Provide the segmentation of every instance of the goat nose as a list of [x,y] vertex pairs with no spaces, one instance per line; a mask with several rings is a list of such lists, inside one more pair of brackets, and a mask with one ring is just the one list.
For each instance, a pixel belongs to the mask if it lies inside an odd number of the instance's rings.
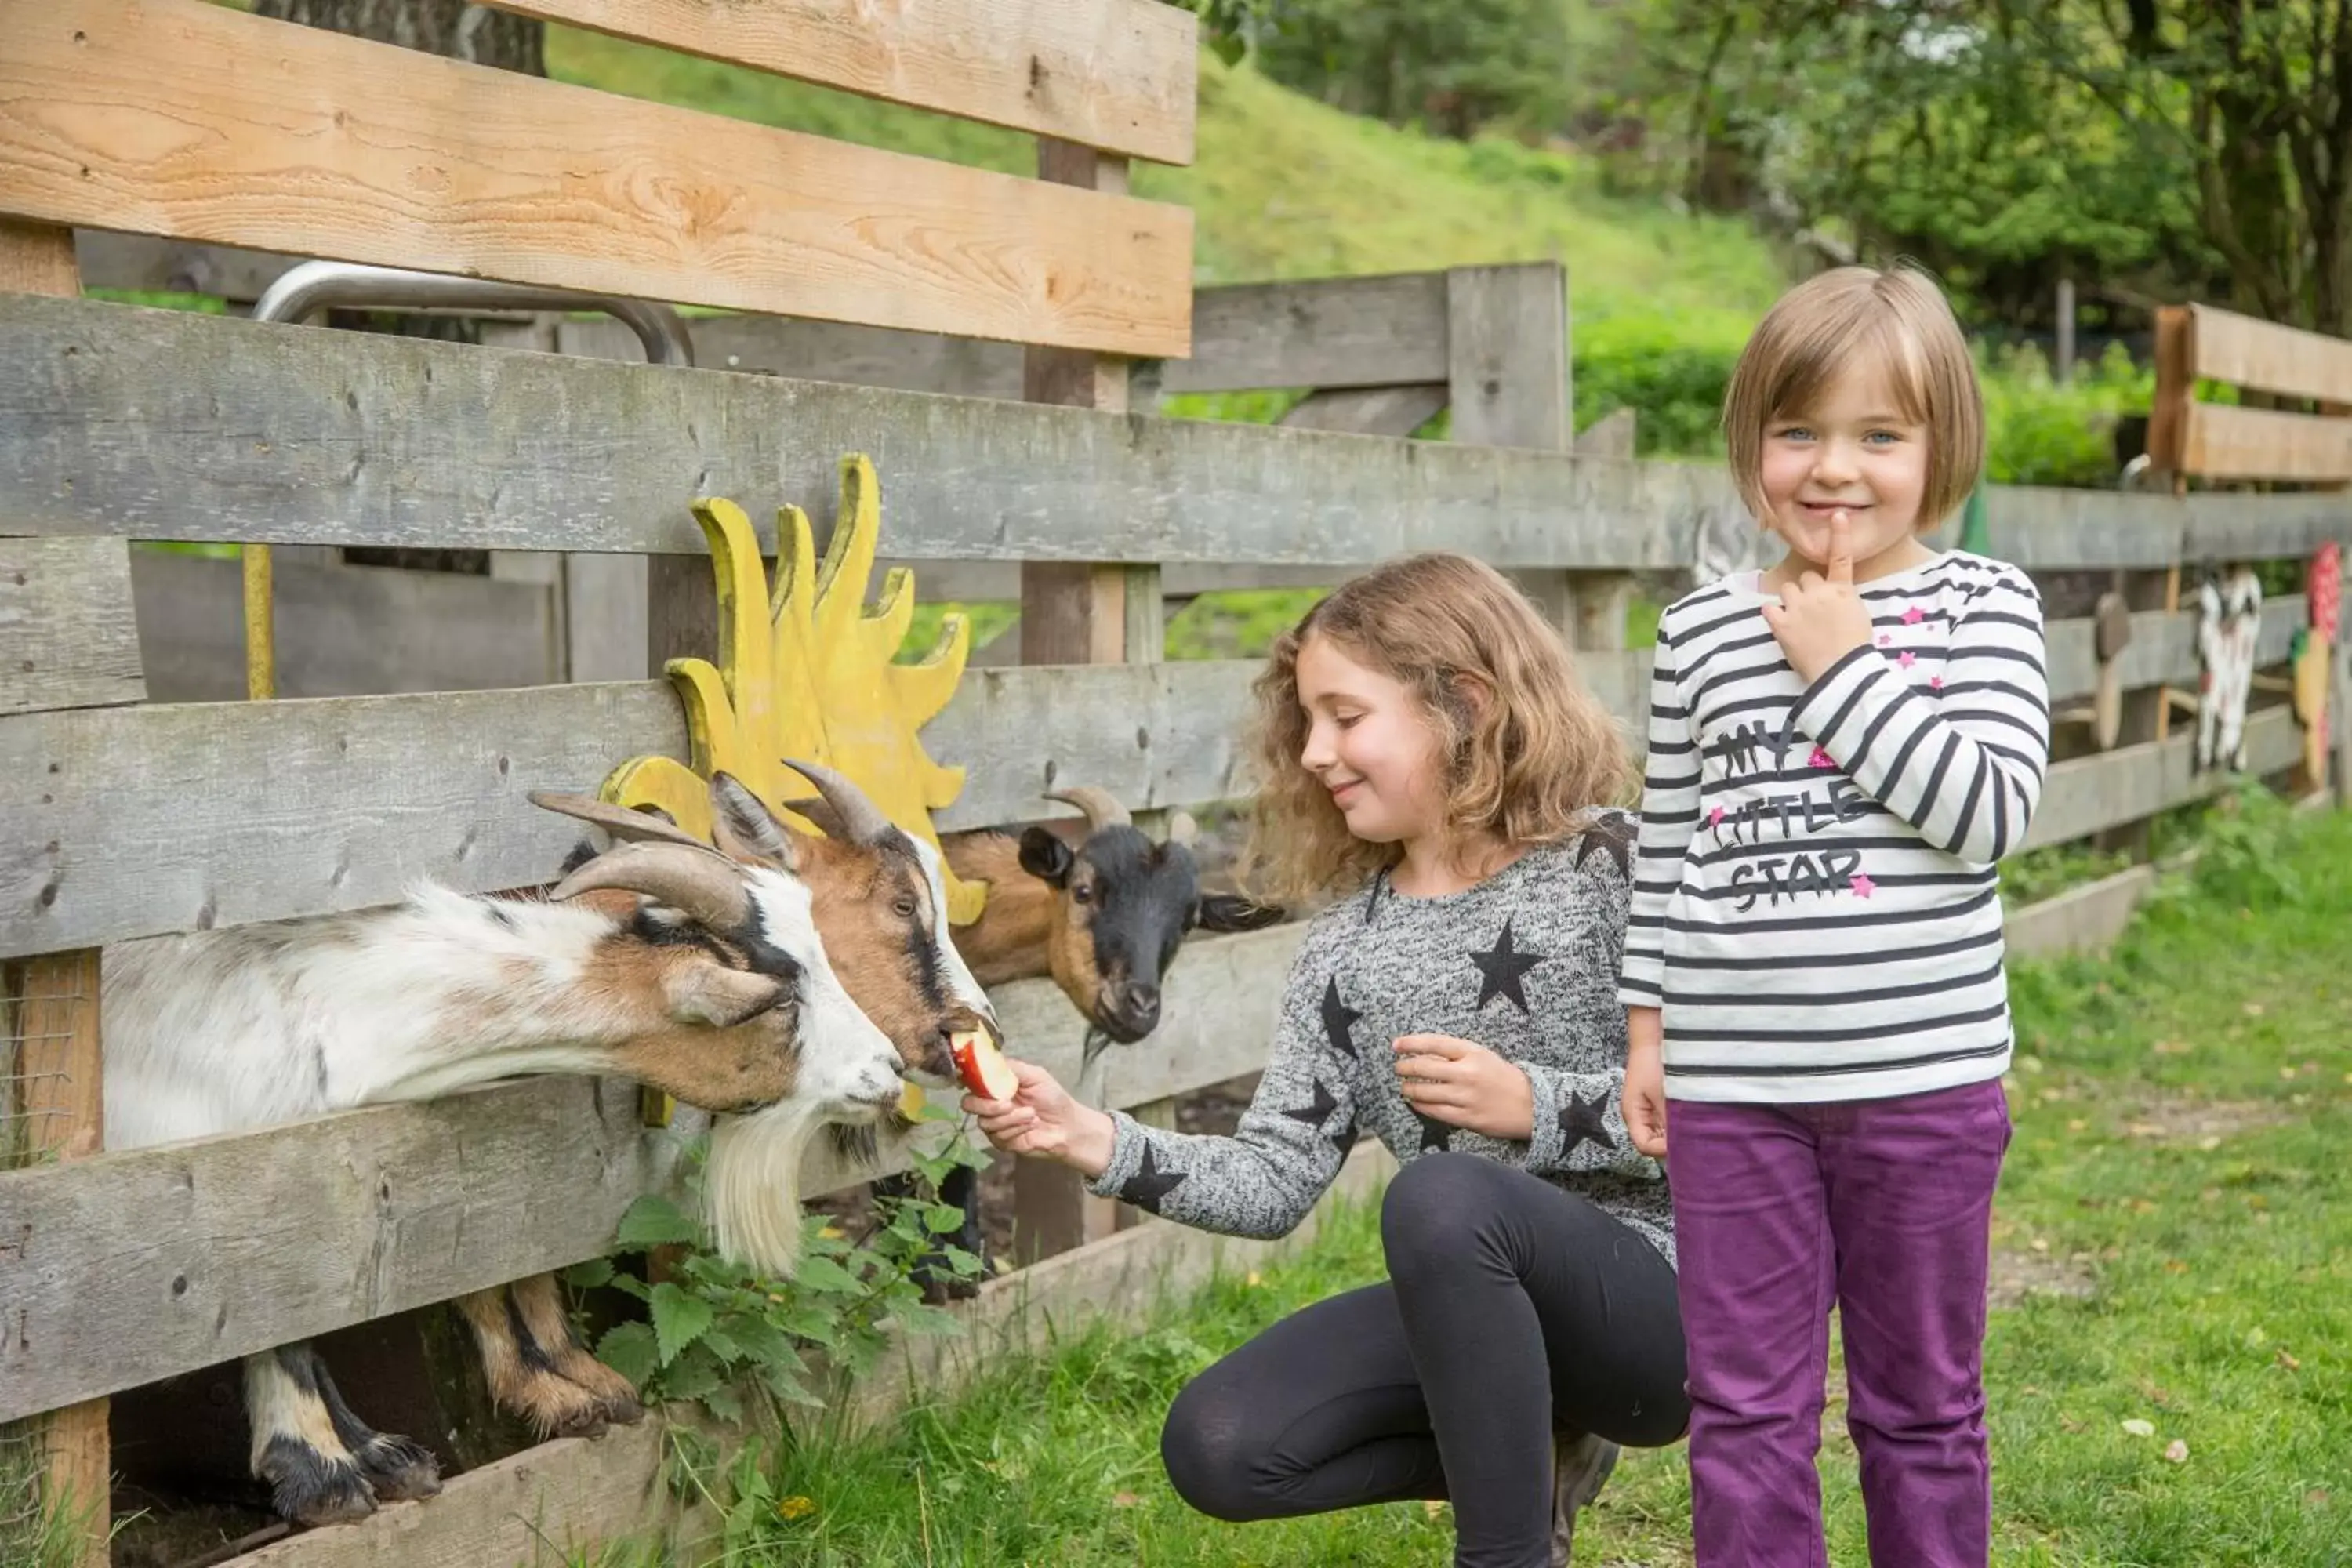
[[1126,998],[1129,1010],[1139,1015],[1156,1013],[1160,1005],[1160,993],[1158,985],[1150,984],[1134,984],[1127,988]]

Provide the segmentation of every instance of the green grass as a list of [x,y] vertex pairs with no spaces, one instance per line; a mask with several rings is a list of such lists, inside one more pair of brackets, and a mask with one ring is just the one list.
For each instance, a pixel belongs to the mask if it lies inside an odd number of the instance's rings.
[[[2010,1083],[2018,1127],[1995,1219],[1999,1298],[1987,1340],[2000,1563],[2150,1568],[2342,1564],[2352,1536],[2352,815],[2303,816],[2258,802],[2217,836],[2193,876],[2170,881],[2109,961],[2020,966],[2013,984],[2021,1049]],[[1194,1516],[1172,1495],[1157,1463],[1157,1430],[1169,1401],[1190,1375],[1285,1312],[1381,1273],[1376,1224],[1369,1209],[1341,1209],[1313,1247],[1249,1279],[1225,1278],[1127,1338],[1097,1329],[1041,1361],[1010,1364],[955,1403],[920,1410],[878,1439],[846,1445],[818,1433],[784,1456],[738,1456],[743,1491],[726,1562],[751,1565],[1076,1564],[1431,1564],[1447,1560],[1452,1538],[1444,1513],[1408,1505],[1235,1528]],[[1579,1533],[1579,1563],[1671,1564],[1686,1561],[1689,1492],[1681,1450],[1631,1454]],[[1822,1466],[1833,1563],[1864,1562],[1861,1510],[1839,1404],[1832,1403]]]

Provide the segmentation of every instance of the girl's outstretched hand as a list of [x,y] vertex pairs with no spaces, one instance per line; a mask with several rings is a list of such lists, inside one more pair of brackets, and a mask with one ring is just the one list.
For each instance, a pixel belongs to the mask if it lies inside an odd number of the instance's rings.
[[1631,1142],[1639,1152],[1660,1161],[1667,1157],[1666,1102],[1663,1086],[1662,1032],[1659,1010],[1648,1007],[1627,1008],[1629,1047],[1622,1110]]
[[1532,1136],[1534,1102],[1532,1085],[1523,1070],[1483,1045],[1442,1035],[1412,1035],[1396,1038],[1393,1047],[1403,1096],[1413,1110],[1435,1120],[1501,1140],[1525,1142]]
[[968,1092],[961,1100],[961,1110],[972,1115],[993,1147],[1017,1155],[1052,1159],[1070,1166],[1091,1180],[1108,1167],[1116,1128],[1108,1114],[1077,1101],[1045,1068],[1009,1057],[1006,1060],[1020,1086],[1011,1100],[991,1100]]

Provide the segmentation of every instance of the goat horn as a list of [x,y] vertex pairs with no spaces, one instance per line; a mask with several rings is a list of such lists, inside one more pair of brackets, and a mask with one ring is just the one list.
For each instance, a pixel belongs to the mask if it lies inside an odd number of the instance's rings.
[[699,848],[709,847],[685,830],[664,818],[584,795],[533,790],[527,797],[536,805],[601,826],[620,842],[662,842]]
[[748,888],[728,860],[703,845],[626,844],[585,863],[557,885],[551,897],[560,901],[596,889],[614,889],[641,894],[679,910],[706,927],[723,932],[744,925],[751,912]]
[[853,842],[873,845],[898,829],[861,789],[842,774],[820,764],[786,758],[785,764],[813,783],[838,819],[846,837]]
[[1108,826],[1131,825],[1131,818],[1128,809],[1105,790],[1090,785],[1075,785],[1064,790],[1047,792],[1045,797],[1072,805],[1085,814],[1091,830],[1098,831]]
[[1166,840],[1170,844],[1190,847],[1197,843],[1200,831],[1197,820],[1185,811],[1178,810],[1171,813],[1167,823]]

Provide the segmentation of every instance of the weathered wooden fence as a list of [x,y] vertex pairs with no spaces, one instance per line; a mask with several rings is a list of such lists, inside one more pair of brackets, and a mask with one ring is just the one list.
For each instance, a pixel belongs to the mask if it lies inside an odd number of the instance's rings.
[[[651,556],[647,652],[709,651],[707,565],[689,497],[826,508],[842,453],[872,454],[885,485],[887,547],[902,559],[1011,573],[1027,666],[974,672],[925,742],[970,776],[943,828],[1038,817],[1054,784],[1093,783],[1145,809],[1225,801],[1248,789],[1236,742],[1249,666],[1159,663],[1162,597],[1185,571],[1338,574],[1416,547],[1461,548],[1523,574],[1578,642],[1589,679],[1630,722],[1644,689],[1647,651],[1622,647],[1626,574],[1682,566],[1737,500],[1714,468],[1603,458],[1569,449],[1565,346],[1465,330],[1454,276],[1328,286],[1297,333],[1257,332],[1273,384],[1387,392],[1388,430],[1444,385],[1457,439],[1432,444],[1314,429],[1341,400],[1279,429],[1130,416],[1120,360],[1162,359],[1161,387],[1188,388],[1175,218],[1117,195],[1118,153],[1178,157],[1190,146],[1191,20],[1122,0],[987,33],[986,58],[1037,58],[1067,95],[948,71],[844,84],[1038,131],[1048,184],[1007,180],[614,100],[173,0],[0,0],[0,101],[57,105],[47,117],[1,116],[0,405],[0,952],[77,1100],[47,1121],[56,1145],[98,1124],[96,982],[104,949],[167,933],[368,907],[424,875],[479,890],[544,882],[573,836],[524,794],[590,785],[625,756],[686,752],[671,689],[648,679],[241,704],[142,703],[126,538]],[[80,1447],[58,1470],[103,1489],[106,1396],[238,1355],[597,1256],[633,1196],[668,1179],[678,1144],[606,1084],[546,1080],[289,1127],[0,1173],[0,1422],[69,1410],[55,1427]],[[910,330],[982,331],[1022,342],[1021,403],[733,371],[708,346],[699,370],[286,327],[45,297],[74,291],[69,226],[139,227],[183,243],[320,253]],[[546,1446],[456,1478],[442,1499],[253,1553],[268,1563],[494,1563],[631,1528],[650,1504],[657,1443],[639,1432]],[[2352,531],[2345,497],[1993,491],[1990,550],[2038,572],[2176,573],[2180,562],[2297,557]],[[1193,943],[1171,974],[1162,1030],[1111,1059],[1110,1102],[1142,1108],[1258,1068],[1296,927]],[[985,1289],[965,1348],[1066,1313],[1118,1309],[1123,1289],[1215,1255],[1204,1238],[1154,1222],[1104,1237]],[[2158,704],[2116,744],[2056,764],[2033,843],[2112,831],[2210,791]],[[786,58],[773,31],[722,34],[717,13],[548,0],[527,9],[764,68],[844,80],[857,52]],[[1040,982],[1005,987],[999,1005],[1018,1050],[1065,1075],[1076,1065],[1079,1020]],[[2137,689],[2196,683],[2189,620],[2162,602],[2141,609],[2118,676]],[[2063,710],[2100,679],[2089,621],[2053,625],[2051,683]],[[637,147],[635,176],[584,193],[541,157],[545,146]],[[987,7],[967,0],[882,22],[918,61]],[[796,210],[844,216],[843,190],[888,194],[909,225],[786,226]],[[2300,749],[2292,717],[2265,708],[2249,726],[2252,767],[2284,770]],[[1442,294],[1443,354],[1344,326],[1381,313],[1423,331]],[[1066,1190],[1024,1203],[1066,1240],[1104,1230]],[[1558,382],[1473,439],[1487,388]],[[2303,608],[2289,596],[2264,609],[2265,654],[2280,656]],[[413,100],[359,89],[388,70],[432,77]],[[745,168],[804,170],[781,188],[746,184]],[[211,128],[162,148],[140,125]],[[932,1376],[953,1375],[955,1345],[923,1352]],[[1361,303],[1418,289],[1422,313]]]

